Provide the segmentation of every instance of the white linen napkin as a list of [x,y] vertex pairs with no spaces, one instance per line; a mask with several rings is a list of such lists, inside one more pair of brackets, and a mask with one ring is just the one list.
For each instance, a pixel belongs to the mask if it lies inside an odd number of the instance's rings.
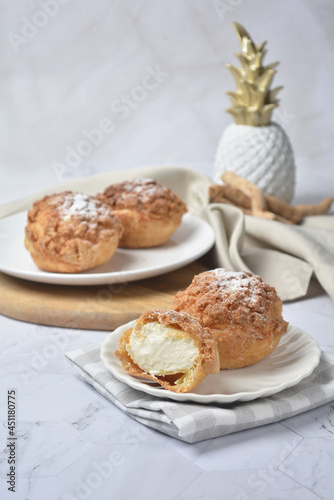
[[139,422],[180,440],[191,443],[213,438],[282,420],[315,408],[333,400],[334,396],[334,355],[327,353],[323,353],[319,364],[312,374],[293,387],[284,390],[276,394],[247,402],[238,402],[226,405],[182,402],[159,398],[134,389],[115,378],[111,372],[106,369],[100,358],[100,345],[90,344],[82,348],[66,353],[66,357],[82,378],[110,401],[127,414]]

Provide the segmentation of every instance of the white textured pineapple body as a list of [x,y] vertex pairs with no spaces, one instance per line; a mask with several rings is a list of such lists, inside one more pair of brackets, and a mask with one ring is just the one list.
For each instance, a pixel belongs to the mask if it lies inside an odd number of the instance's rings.
[[275,122],[267,126],[252,126],[232,124],[226,128],[219,143],[215,159],[215,182],[221,182],[221,175],[226,171],[231,171],[249,180],[255,184],[266,194],[273,195],[287,202],[291,201],[294,195],[295,177],[295,169],[294,154],[288,137],[282,128]]

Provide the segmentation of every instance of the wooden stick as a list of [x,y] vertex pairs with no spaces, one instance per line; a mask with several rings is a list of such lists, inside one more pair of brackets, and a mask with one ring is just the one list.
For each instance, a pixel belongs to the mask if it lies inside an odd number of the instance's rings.
[[256,185],[244,178],[243,178],[232,172],[226,171],[222,176],[222,180],[227,184],[231,185],[232,187],[237,188],[244,192],[250,198],[251,202],[251,208],[253,216],[257,216],[272,220],[276,219],[272,212],[267,211],[267,206],[265,198],[263,193]]
[[328,197],[321,201],[320,203],[311,205],[305,204],[307,205],[298,205],[295,207],[301,215],[303,218],[303,216],[314,215],[321,215],[326,214],[329,210],[334,200],[334,198]]
[[[234,191],[240,191],[230,186],[224,185],[211,185],[209,188],[209,197],[210,203],[222,203],[231,205],[236,207],[242,210],[245,214],[249,215],[253,215],[250,206],[251,205],[249,196],[244,195],[244,203],[235,202],[236,199],[240,201],[240,196],[234,197]],[[292,221],[278,214],[274,214],[275,220],[283,222],[287,224],[293,224]],[[225,198],[224,194],[228,195]]]
[[267,202],[267,206],[270,211],[276,214],[281,216],[295,224],[301,221],[302,216],[301,212],[295,207],[289,204],[278,198],[271,195],[264,195]]
[[249,209],[251,209],[251,201],[250,197],[241,190],[232,186],[229,184],[225,184],[220,186],[223,196],[237,205]]
[[265,195],[256,185],[232,172],[227,171],[222,175],[223,185],[212,185],[209,189],[210,202],[219,202],[231,204],[240,208],[246,213],[272,220],[278,220],[285,223],[290,223],[297,224],[305,215],[317,215],[326,214],[329,210],[334,199],[329,197],[316,204],[310,204],[293,206],[274,196],[270,195]]

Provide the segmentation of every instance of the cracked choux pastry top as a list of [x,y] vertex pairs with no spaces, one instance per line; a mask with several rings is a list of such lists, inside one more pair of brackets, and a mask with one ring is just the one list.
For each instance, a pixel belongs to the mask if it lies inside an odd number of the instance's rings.
[[156,382],[166,389],[179,393],[187,392],[193,389],[211,373],[218,373],[220,369],[217,345],[207,329],[203,328],[198,321],[187,314],[174,311],[166,311],[155,310],[144,312],[135,323],[134,327],[124,332],[118,343],[118,348],[115,353],[122,363],[123,369],[132,375],[146,378]]
[[183,214],[187,212],[186,204],[174,193],[168,188],[164,186],[154,179],[146,178],[136,178],[132,180],[128,180],[108,186],[103,193],[97,195],[97,199],[109,205],[113,210],[116,218],[117,216],[124,227],[124,232],[119,244],[120,247],[127,248],[145,248],[159,246],[165,244],[169,238],[176,230],[179,226],[181,222]]
[[92,197],[84,194],[67,191],[53,194],[35,202],[28,213],[28,219],[25,231],[25,245],[36,265],[42,270],[59,273],[75,273],[96,267],[108,261],[115,252],[120,238],[123,232],[123,228],[119,220],[114,217],[111,208]]
[[275,289],[263,281],[260,277],[248,272],[232,272],[222,268],[201,273],[195,276],[192,282],[186,290],[178,292],[175,297],[173,307],[178,312],[186,312],[196,318],[204,327],[208,328],[217,342],[220,360],[221,369],[230,369],[244,367],[256,363],[274,351],[281,337],[287,331],[288,323],[282,318],[282,303]]

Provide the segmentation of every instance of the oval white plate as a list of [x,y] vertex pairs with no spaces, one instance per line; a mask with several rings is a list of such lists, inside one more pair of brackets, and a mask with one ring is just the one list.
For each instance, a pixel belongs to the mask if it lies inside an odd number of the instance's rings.
[[164,389],[158,384],[142,378],[132,376],[123,370],[121,363],[114,354],[121,336],[124,331],[131,327],[136,322],[132,321],[118,328],[108,336],[101,346],[101,359],[106,367],[110,370],[117,379],[140,391],[162,398],[167,398],[179,401],[191,401],[199,403],[229,403],[237,401],[248,401],[274,394],[282,390],[297,384],[304,378],[311,374],[320,361],[321,352],[315,340],[308,334],[295,326],[289,325],[288,330],[273,353],[256,364],[245,368],[230,370],[221,370],[218,374],[210,375],[191,392],[179,394]]
[[90,285],[118,283],[138,280],[170,272],[194,261],[206,253],[214,245],[214,233],[210,225],[203,220],[189,213],[184,215],[180,226],[165,245],[160,247],[144,249],[118,249],[112,258],[105,264],[88,271],[76,274],[51,273],[40,270],[33,262],[28,251],[24,248],[24,230],[27,219],[27,212],[22,212],[0,220],[0,271],[13,276],[33,281],[56,284],[79,285]]

